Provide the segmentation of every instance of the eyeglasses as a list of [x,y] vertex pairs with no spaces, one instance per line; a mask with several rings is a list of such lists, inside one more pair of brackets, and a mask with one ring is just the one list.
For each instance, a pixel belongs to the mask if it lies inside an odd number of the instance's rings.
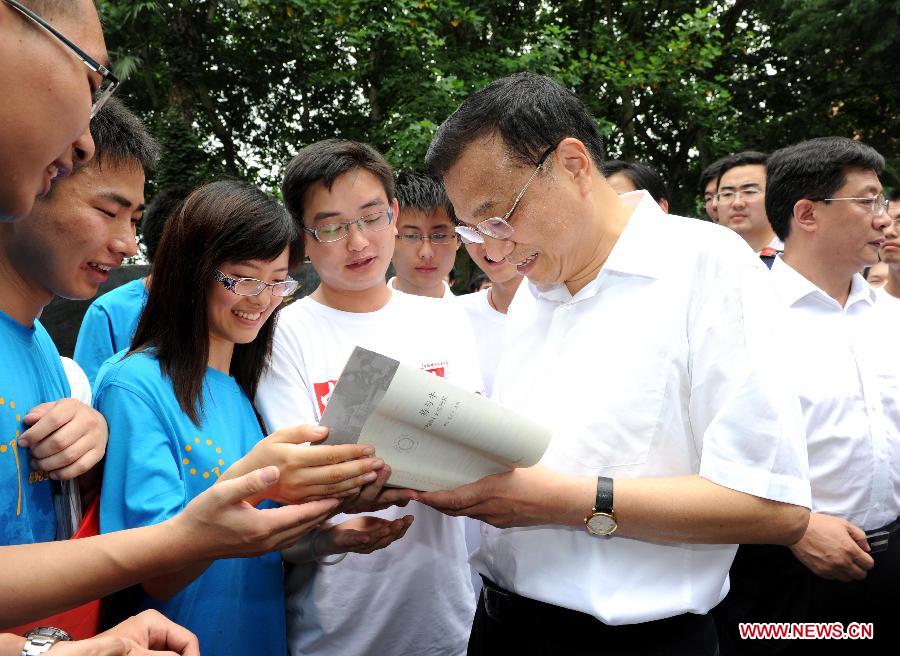
[[93,118],[114,92],[119,85],[119,79],[109,70],[98,62],[68,39],[42,18],[16,0],[5,0],[6,3],[54,37],[66,47],[93,72],[101,75],[102,79],[99,89],[93,95],[93,103],[90,117]]
[[434,233],[430,235],[425,235],[417,233],[401,233],[395,237],[403,244],[417,245],[421,242],[426,241],[434,245],[439,245],[456,244],[459,238],[455,233]]
[[333,243],[344,239],[349,235],[350,226],[355,225],[363,232],[379,232],[387,228],[393,220],[393,209],[389,208],[350,221],[326,224],[311,228],[304,226],[303,230],[315,238],[318,243]]
[[220,270],[215,270],[213,276],[226,289],[237,295],[244,296],[256,296],[263,292],[267,287],[271,289],[272,295],[276,297],[287,297],[294,293],[298,287],[299,283],[292,279],[288,278],[287,280],[275,283],[268,283],[252,278],[235,278],[225,275]]
[[752,201],[764,192],[759,188],[749,188],[747,189],[732,191],[728,191],[717,193],[715,197],[718,202],[725,205],[729,205],[737,201],[739,197],[743,197],[745,201]]
[[484,243],[483,235],[502,240],[509,239],[515,230],[508,222],[521,199],[549,156],[555,149],[557,145],[553,145],[542,154],[533,173],[517,196],[510,210],[502,217],[494,217],[483,220],[474,227],[466,226],[458,226],[454,229],[460,236],[464,243]]
[[826,198],[810,198],[811,201],[828,203],[834,201],[855,201],[868,206],[870,211],[874,217],[878,217],[884,214],[888,209],[890,202],[882,192],[872,197],[848,197]]

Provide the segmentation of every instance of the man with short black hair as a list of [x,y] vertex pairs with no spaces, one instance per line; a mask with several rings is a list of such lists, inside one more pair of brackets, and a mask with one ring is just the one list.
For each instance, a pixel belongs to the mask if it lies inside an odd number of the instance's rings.
[[773,231],[766,215],[766,166],[767,154],[755,151],[744,151],[724,158],[721,162],[717,183],[716,204],[719,222],[739,234],[761,258],[771,268],[774,256],[783,250],[783,244]]
[[404,171],[397,176],[396,191],[400,210],[397,220],[397,242],[392,260],[396,276],[388,281],[389,286],[404,293],[439,298],[450,298],[454,295],[445,279],[453,268],[460,242],[455,230],[455,217],[440,180],[426,173],[417,171]]
[[[90,381],[94,380],[101,365],[116,353],[129,347],[142,311],[147,301],[151,275],[128,282],[98,297],[88,308],[82,320],[74,351],[74,359],[82,368]],[[141,220],[142,246],[151,265],[165,225],[171,215],[181,204],[190,192],[190,188],[178,186],[161,190],[148,205]]]
[[715,161],[711,164],[704,168],[700,175],[699,188],[703,202],[705,212],[710,220],[715,223],[719,223],[718,211],[716,203],[716,195],[718,179],[723,158]]
[[603,163],[602,172],[608,183],[617,193],[622,194],[645,189],[660,206],[664,213],[668,213],[669,209],[668,195],[664,180],[658,171],[649,165],[641,162],[628,162],[621,160],[608,160]]
[[771,317],[786,348],[784,359],[800,396],[806,430],[812,497],[812,512],[806,533],[790,547],[742,545],[732,569],[732,589],[722,608],[720,635],[723,654],[803,653],[803,641],[741,640],[738,622],[844,622],[873,622],[876,641],[890,648],[896,644],[896,610],[900,605],[900,477],[900,362],[883,340],[889,329],[879,318],[875,293],[858,272],[876,263],[890,221],[879,178],[885,165],[882,156],[869,146],[845,137],[824,137],[802,142],[775,152],[769,157],[766,210],[774,231],[785,244],[784,254],[776,259],[771,270],[780,311]]
[[469,654],[524,653],[596,654],[600,643],[605,654],[715,654],[716,632],[708,612],[725,595],[729,567],[738,542],[794,543],[805,530],[809,499],[799,407],[769,359],[777,348],[767,323],[771,288],[767,270],[737,236],[703,222],[666,215],[644,191],[619,197],[602,176],[603,151],[596,123],[575,95],[547,77],[521,73],[494,82],[470,96],[438,129],[425,162],[443,178],[466,240],[481,241],[492,260],[506,259],[526,278],[512,304],[492,398],[556,430],[540,465],[489,477],[452,491],[421,494],[422,501],[449,514],[475,517],[488,523],[472,561],[486,580],[469,643]]

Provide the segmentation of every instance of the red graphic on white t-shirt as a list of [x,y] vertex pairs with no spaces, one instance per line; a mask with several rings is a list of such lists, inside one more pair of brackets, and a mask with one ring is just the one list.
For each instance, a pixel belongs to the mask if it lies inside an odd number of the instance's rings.
[[320,414],[324,413],[325,408],[330,400],[336,384],[337,380],[330,380],[322,383],[314,383],[314,391]]
[[[314,391],[320,414],[324,413],[326,407],[332,395],[336,385],[337,380],[329,380],[329,381],[318,383],[313,383]],[[445,366],[442,362],[441,366],[437,366],[433,363],[428,363],[423,366],[423,370],[443,378],[445,375]]]

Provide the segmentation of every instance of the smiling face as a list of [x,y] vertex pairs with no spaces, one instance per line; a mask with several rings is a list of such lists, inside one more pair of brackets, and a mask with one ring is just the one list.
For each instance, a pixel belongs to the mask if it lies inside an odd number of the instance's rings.
[[[283,299],[273,295],[269,287],[256,296],[242,296],[228,290],[216,280],[210,280],[207,296],[207,312],[210,335],[210,355],[222,351],[230,353],[234,345],[252,342]],[[254,260],[222,263],[218,270],[230,278],[253,278],[271,284],[284,281],[288,277],[289,259],[289,252],[286,248],[278,257],[271,261]]]
[[[817,253],[835,266],[845,265],[848,270],[859,271],[878,262],[879,252],[885,240],[885,229],[892,221],[885,213],[877,217],[872,214],[871,205],[856,200],[834,200],[829,202],[815,202],[814,207],[818,224]],[[851,168],[846,171],[844,184],[832,194],[830,198],[865,198],[874,196],[883,190],[875,171]]]
[[[517,272],[538,284],[567,283],[577,279],[595,263],[595,239],[584,237],[593,228],[588,202],[593,176],[600,176],[597,171],[585,164],[586,153],[579,141],[567,139],[560,143],[574,142],[580,146],[557,147],[532,182],[508,220],[515,230],[508,240],[500,240],[484,236],[484,254],[496,263],[504,259],[515,266]],[[535,168],[523,166],[511,157],[499,139],[488,137],[473,141],[444,176],[445,187],[460,222],[472,227],[488,218],[505,216],[517,197]],[[574,172],[559,164],[569,158]]]
[[[311,235],[305,234],[306,252],[321,281],[321,288],[329,298],[344,297],[364,297],[373,290],[386,290],[385,275],[395,248],[396,224],[392,223],[381,231],[362,231],[358,225],[350,225],[348,236],[338,242],[320,243]],[[397,204],[389,202],[384,186],[379,179],[367,170],[354,169],[336,178],[330,190],[318,181],[306,191],[303,203],[303,218],[306,228],[317,228],[331,224],[349,221],[391,208],[397,217]]]
[[79,170],[75,175],[55,183],[52,195],[36,203],[31,214],[23,221],[3,227],[5,256],[32,290],[48,302],[54,294],[71,299],[85,299],[93,297],[101,284],[109,279],[109,270],[120,266],[123,259],[134,255],[137,251],[135,232],[144,208],[144,172],[138,164],[115,165],[109,162],[101,169],[91,165]]
[[[0,87],[4,95],[0,106],[0,172],[0,220],[20,219],[29,213],[36,197],[47,194],[52,179],[63,177],[72,171],[74,165],[93,157],[94,147],[88,128],[93,94],[102,82],[99,74],[94,73],[63,44],[4,2],[0,2]],[[107,54],[97,13],[91,0],[72,0],[79,6],[46,18],[54,27],[100,63],[107,63]]]
[[[405,292],[420,295],[442,297],[444,292],[444,280],[454,266],[456,254],[460,244],[455,232],[453,223],[444,208],[430,213],[411,208],[406,208],[401,210],[397,225],[398,237],[392,260],[396,273],[396,288]],[[413,237],[440,235],[449,236],[449,242],[436,244]]]

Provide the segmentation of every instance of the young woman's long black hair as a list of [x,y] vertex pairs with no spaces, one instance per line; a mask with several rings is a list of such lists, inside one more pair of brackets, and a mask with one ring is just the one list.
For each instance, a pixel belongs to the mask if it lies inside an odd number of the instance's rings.
[[[202,382],[206,372],[209,354],[209,335],[207,295],[213,280],[213,272],[225,263],[252,260],[272,261],[288,247],[290,270],[299,265],[303,257],[303,243],[296,226],[286,209],[271,196],[244,182],[225,180],[207,184],[193,191],[168,221],[153,261],[148,301],[140,318],[130,353],[154,348],[163,373],[171,379],[179,405],[191,420],[198,426],[203,406]],[[230,372],[251,400],[255,395],[260,377],[270,359],[276,314],[272,314],[252,343],[235,345]]]

